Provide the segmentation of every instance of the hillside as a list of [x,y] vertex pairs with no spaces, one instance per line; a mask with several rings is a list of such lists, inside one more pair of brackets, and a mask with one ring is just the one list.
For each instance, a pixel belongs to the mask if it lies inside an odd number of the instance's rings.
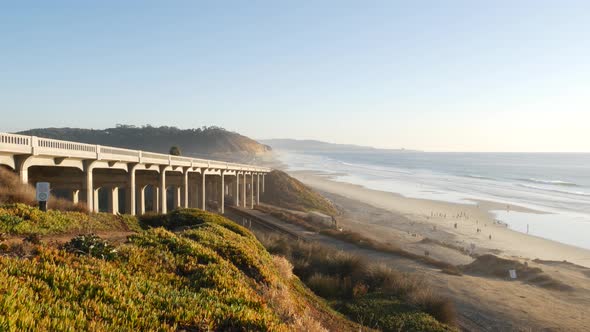
[[260,142],[269,146],[274,149],[279,150],[306,152],[351,152],[360,153],[383,152],[402,152],[411,151],[413,150],[399,149],[378,149],[373,147],[348,144],[343,144],[331,143],[314,140],[281,139],[267,139],[265,140],[260,140]]
[[261,198],[263,202],[284,208],[303,211],[319,211],[333,216],[337,214],[336,208],[325,198],[296,179],[281,171],[274,170],[265,176],[266,181],[265,190]]
[[120,147],[164,153],[168,153],[172,146],[179,147],[183,155],[196,157],[227,156],[239,160],[247,156],[261,154],[270,151],[269,147],[247,137],[218,127],[206,127],[195,129],[182,129],[164,126],[160,127],[144,126],[140,127],[123,125],[118,125],[114,128],[109,128],[100,130],[75,128],[45,128],[33,129],[21,132],[18,134],[31,135],[49,138]]
[[[327,321],[323,325],[340,330],[358,330],[358,326],[333,311],[307,289],[291,272],[290,264],[283,258],[271,256],[249,231],[220,216],[197,210],[178,210],[164,217],[170,225],[192,225],[192,229],[174,232],[161,228],[151,228],[133,233],[124,244],[113,245],[93,235],[77,236],[64,245],[56,244],[51,237],[19,242],[14,239],[0,245],[0,293],[12,295],[0,302],[0,330],[62,330],[125,331],[150,330],[173,331],[222,331],[235,330],[280,331],[325,331],[318,320]],[[80,218],[93,219],[100,216],[102,222],[113,219],[106,224],[116,225],[118,217],[104,214],[85,216],[70,212],[44,212],[18,204],[0,207],[0,223],[28,223],[27,234],[37,234],[36,226],[41,220],[77,224]],[[12,235],[13,229],[4,228]]]
[[[148,214],[140,217],[71,211],[50,210],[46,212],[16,201],[30,199],[29,187],[13,181],[15,174],[1,173],[0,190],[0,227],[0,293],[10,295],[0,302],[0,331],[39,330],[61,330],[125,331],[148,330],[173,331],[238,331],[246,330],[269,331],[372,331],[365,324],[381,330],[444,331],[454,330],[440,321],[449,322],[438,311],[446,306],[445,302],[426,302],[415,297],[416,289],[393,271],[370,272],[373,268],[352,256],[314,246],[314,257],[303,254],[312,249],[289,240],[290,247],[278,242],[261,242],[247,229],[221,216],[195,209],[177,209],[166,215]],[[323,282],[330,282],[341,277],[335,292],[327,292]],[[366,321],[367,317],[373,317],[379,310],[379,320]],[[51,208],[72,208],[65,204]]]
[[284,150],[305,151],[330,151],[335,150],[358,151],[368,151],[375,150],[374,148],[370,147],[348,144],[337,144],[313,140],[280,139],[269,139],[260,141],[276,149]]

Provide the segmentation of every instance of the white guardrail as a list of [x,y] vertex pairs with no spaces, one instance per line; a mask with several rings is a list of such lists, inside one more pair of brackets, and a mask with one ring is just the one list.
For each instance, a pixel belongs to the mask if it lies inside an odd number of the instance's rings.
[[204,167],[211,168],[243,171],[266,172],[271,172],[269,168],[211,160],[169,155],[164,154],[97,145],[66,141],[14,134],[4,133],[0,133],[0,152],[15,154],[45,155],[47,156],[114,161],[144,163],[175,166],[192,167]]

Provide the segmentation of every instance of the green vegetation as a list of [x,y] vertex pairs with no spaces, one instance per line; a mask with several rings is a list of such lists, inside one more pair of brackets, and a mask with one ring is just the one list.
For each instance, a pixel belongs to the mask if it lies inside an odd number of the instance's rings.
[[181,151],[179,147],[175,146],[172,146],[169,151],[169,153],[170,155],[179,156],[181,155]]
[[450,331],[455,324],[456,317],[453,304],[448,300],[433,293],[422,279],[415,275],[403,274],[381,265],[370,264],[359,256],[349,254],[314,243],[307,243],[280,236],[261,236],[261,240],[271,253],[286,257],[294,266],[293,272],[298,276],[317,294],[329,300],[332,305],[351,319],[365,326],[386,331]]
[[44,213],[35,207],[20,203],[14,204],[0,205],[0,232],[15,235],[21,235],[34,234],[43,235],[82,232],[111,231],[119,231],[140,230],[139,225],[136,218],[126,215],[118,216],[107,214],[89,214],[78,212],[64,212],[56,210],[50,210]]
[[291,177],[283,171],[274,170],[265,176],[266,190],[262,195],[261,200],[266,203],[289,209],[305,211],[315,210],[333,216],[337,214],[338,212],[332,203],[299,181]]
[[[152,228],[147,224],[125,243],[116,247],[95,235],[77,236],[63,246],[26,243],[0,246],[0,293],[7,294],[0,301],[0,331],[47,330],[137,331],[142,330],[176,331],[231,330],[288,331],[294,330],[324,331],[319,319],[333,330],[359,330],[358,326],[334,312],[293,277],[289,263],[283,258],[271,256],[248,230],[222,217],[198,210],[181,209],[164,216],[151,216],[150,222],[160,219],[159,223],[171,228],[190,228],[174,233],[161,227]],[[87,216],[74,212],[42,211],[21,204],[2,206],[0,226],[18,235],[21,230],[12,226],[28,223],[27,232],[40,232],[44,234],[62,229],[72,229],[71,225],[79,225],[81,221],[93,223],[104,217],[106,222],[117,217],[101,214]],[[60,223],[61,227],[46,227],[53,222]],[[11,217],[19,222],[8,221]]]
[[63,246],[67,252],[75,254],[100,258],[107,260],[114,260],[117,256],[118,252],[115,247],[105,240],[94,234],[90,234],[86,235],[79,235],[73,238]]

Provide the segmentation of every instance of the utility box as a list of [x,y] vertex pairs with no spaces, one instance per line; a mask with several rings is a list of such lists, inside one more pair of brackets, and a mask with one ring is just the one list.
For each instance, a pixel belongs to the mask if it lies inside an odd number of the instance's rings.
[[36,198],[38,202],[40,210],[45,212],[46,210],[47,212],[47,202],[49,198],[50,194],[50,184],[47,182],[39,182],[37,183],[36,184]]
[[49,198],[50,194],[50,183],[46,182],[39,182],[37,183],[36,184],[36,200],[39,202],[47,202]]

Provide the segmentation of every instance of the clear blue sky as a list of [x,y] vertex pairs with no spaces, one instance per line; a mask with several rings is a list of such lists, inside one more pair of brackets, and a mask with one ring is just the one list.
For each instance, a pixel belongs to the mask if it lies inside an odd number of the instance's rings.
[[131,124],[171,125],[183,128],[217,125],[257,138],[307,138],[384,147],[455,151],[590,151],[590,1],[264,1],[4,1],[0,0],[0,131],[14,131],[34,127],[65,126],[104,128],[120,123]]

